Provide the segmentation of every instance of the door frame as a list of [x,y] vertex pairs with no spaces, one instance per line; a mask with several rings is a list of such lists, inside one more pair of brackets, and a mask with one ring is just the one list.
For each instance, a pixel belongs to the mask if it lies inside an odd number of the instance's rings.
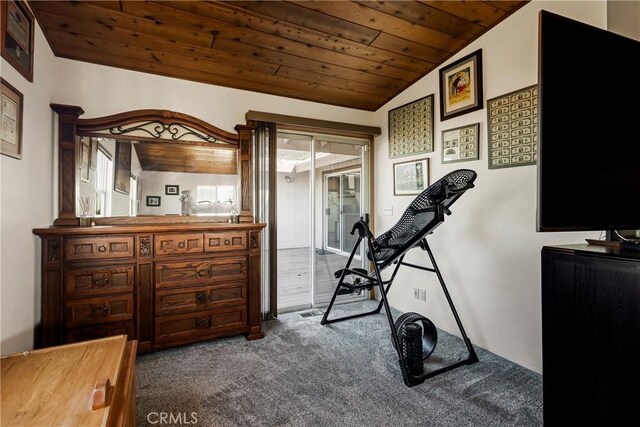
[[[262,317],[269,318],[278,318],[277,294],[278,290],[277,269],[277,187],[276,183],[277,177],[276,163],[277,143],[278,135],[282,133],[297,134],[312,136],[322,135],[348,139],[354,138],[368,141],[365,145],[368,152],[368,186],[369,208],[370,213],[369,226],[371,230],[375,230],[375,196],[374,192],[375,158],[374,134],[344,131],[331,128],[300,126],[276,122],[272,122],[273,126],[266,142],[268,154],[268,190],[270,194],[268,206],[268,226],[269,234],[267,238],[270,242],[268,255],[269,269],[269,276],[262,279],[267,283],[262,285],[268,287],[269,303],[269,312]],[[372,289],[369,294],[369,298],[374,298],[374,292]],[[312,274],[314,266],[312,262]],[[263,199],[265,195],[260,195]],[[315,233],[311,238],[315,238]]]
[[[362,182],[362,165],[356,167],[350,166],[330,171],[326,171],[322,173],[323,187],[323,211],[325,211],[323,225],[323,249],[327,249],[340,255],[344,255],[348,256],[350,254],[351,248],[344,248],[344,239],[342,238],[344,235],[343,204],[343,194],[342,190],[344,181],[343,177],[346,173],[353,172],[357,172],[360,178],[360,182]],[[328,192],[327,179],[332,176],[336,176],[337,174],[340,178],[339,190],[340,222],[339,232],[340,238],[340,248],[329,247],[327,243],[328,239],[329,226],[328,221],[328,216],[326,212],[328,202],[327,193]],[[360,184],[360,191],[364,190]],[[357,255],[355,259],[361,259]],[[360,210],[362,211],[362,206]]]

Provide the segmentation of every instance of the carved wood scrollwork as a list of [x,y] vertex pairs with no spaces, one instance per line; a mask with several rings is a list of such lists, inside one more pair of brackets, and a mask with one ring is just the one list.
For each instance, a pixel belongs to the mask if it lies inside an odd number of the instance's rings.
[[50,262],[56,262],[60,261],[61,252],[61,248],[60,241],[58,240],[49,240],[47,246],[47,260]]
[[259,234],[255,232],[251,232],[250,235],[250,247],[251,249],[255,249],[259,248]]
[[149,236],[145,236],[140,238],[140,256],[142,257],[146,257],[151,255],[151,237]]

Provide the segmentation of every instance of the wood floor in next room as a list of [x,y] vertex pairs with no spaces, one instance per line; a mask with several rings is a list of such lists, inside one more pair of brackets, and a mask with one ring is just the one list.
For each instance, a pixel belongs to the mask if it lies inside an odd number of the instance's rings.
[[[311,307],[311,293],[310,276],[311,262],[310,247],[304,248],[278,249],[278,310],[291,311],[286,309]],[[349,257],[320,249],[316,249],[315,262],[316,306],[328,305],[338,281],[334,277],[334,271],[344,268]],[[355,299],[354,297],[340,296],[339,302],[344,302]],[[358,266],[359,261],[353,261],[352,267]]]

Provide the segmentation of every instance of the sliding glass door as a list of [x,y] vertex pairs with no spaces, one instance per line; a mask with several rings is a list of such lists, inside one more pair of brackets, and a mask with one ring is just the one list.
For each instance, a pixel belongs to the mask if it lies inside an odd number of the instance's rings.
[[[278,308],[279,312],[327,305],[337,284],[334,273],[344,267],[357,238],[349,233],[361,215],[369,211],[369,161],[368,140],[321,135],[278,132],[276,155],[277,173],[275,188],[277,203],[277,270]],[[369,297],[366,292],[340,295],[338,303]],[[354,267],[364,265],[358,250],[358,255]]]
[[360,198],[361,189],[360,180],[361,173],[360,168],[349,171],[326,174],[324,178],[325,232],[325,249],[341,254],[349,253],[358,238],[349,233],[353,225],[358,220],[361,213]]

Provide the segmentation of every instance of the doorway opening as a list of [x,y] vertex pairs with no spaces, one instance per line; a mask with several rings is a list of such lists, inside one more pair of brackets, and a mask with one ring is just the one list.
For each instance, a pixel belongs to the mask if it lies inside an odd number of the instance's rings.
[[[276,155],[276,211],[277,233],[276,246],[277,284],[277,299],[278,313],[306,308],[326,306],[330,300],[336,285],[335,271],[343,268],[357,239],[349,233],[360,216],[369,211],[370,196],[369,175],[370,140],[297,132],[280,131],[277,135]],[[361,291],[338,296],[337,303],[352,302],[370,297],[367,291]],[[358,256],[356,261],[363,263],[362,257]]]

